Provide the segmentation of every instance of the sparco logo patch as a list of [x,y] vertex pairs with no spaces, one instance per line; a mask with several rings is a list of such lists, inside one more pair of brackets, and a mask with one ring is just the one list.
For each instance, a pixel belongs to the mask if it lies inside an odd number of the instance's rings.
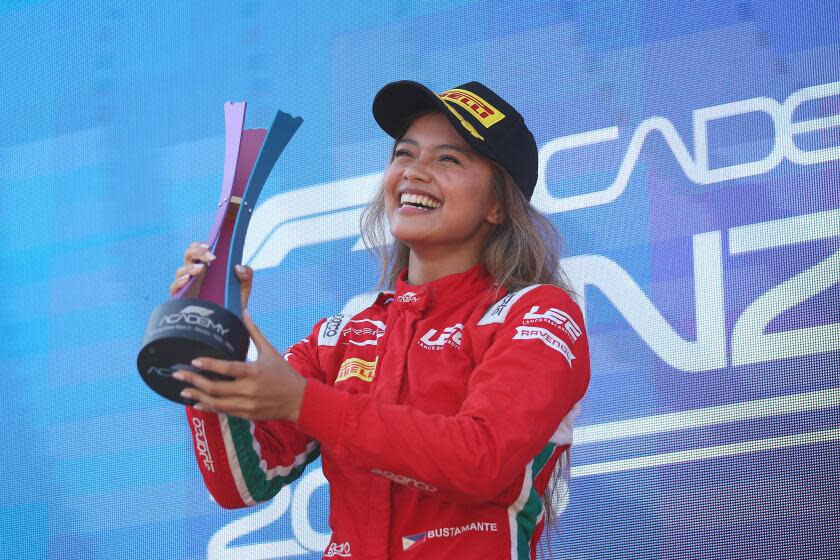
[[348,358],[341,363],[335,383],[337,383],[352,378],[356,378],[369,383],[374,379],[377,360],[372,362],[363,360],[359,358]]
[[441,350],[445,345],[449,345],[457,349],[461,348],[463,325],[459,323],[446,328],[438,335],[438,329],[431,329],[417,342],[420,346],[428,350]]
[[204,421],[198,417],[193,417],[192,422],[194,429],[196,448],[204,466],[209,472],[214,472],[214,464],[206,438],[206,435]]
[[426,483],[403,475],[399,475],[392,472],[376,468],[371,470],[372,473],[386,478],[401,485],[412,487],[416,489],[431,493],[437,492],[437,488],[434,486]]
[[541,327],[519,326],[516,329],[516,333],[512,338],[523,340],[534,339],[542,341],[545,345],[562,354],[565,357],[570,367],[572,360],[576,358],[565,342],[551,332]]
[[332,557],[338,557],[349,558],[351,557],[350,548],[350,542],[345,542],[343,543],[331,543],[325,552],[323,556],[327,558]]
[[546,322],[561,328],[569,337],[573,344],[581,334],[581,329],[573,319],[565,312],[556,308],[548,308],[545,312],[539,313],[539,306],[534,306],[523,316],[523,324],[535,324],[541,322]]
[[213,314],[213,310],[194,305],[191,305],[186,307],[179,312],[163,316],[160,321],[158,326],[169,325],[184,324],[197,326],[211,330],[223,336],[230,331],[220,323],[215,322],[208,317]]

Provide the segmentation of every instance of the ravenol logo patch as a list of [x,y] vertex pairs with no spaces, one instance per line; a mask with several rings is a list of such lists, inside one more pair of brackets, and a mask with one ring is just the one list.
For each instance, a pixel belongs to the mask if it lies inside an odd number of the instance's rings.
[[427,533],[425,532],[416,534],[402,537],[402,543],[404,551],[409,549],[417,545],[421,544],[425,542],[427,538]]
[[378,359],[372,362],[356,358],[349,358],[343,361],[339,369],[335,383],[337,383],[354,377],[369,383],[373,380],[375,374],[375,370]]
[[476,94],[464,89],[452,89],[438,95],[442,100],[448,103],[457,102],[460,106],[469,110],[472,114],[485,128],[489,128],[500,121],[505,118],[504,114],[485,100]]
[[550,331],[541,327],[523,326],[518,326],[512,339],[525,340],[539,340],[547,346],[563,355],[570,366],[575,357],[568,345],[561,339]]

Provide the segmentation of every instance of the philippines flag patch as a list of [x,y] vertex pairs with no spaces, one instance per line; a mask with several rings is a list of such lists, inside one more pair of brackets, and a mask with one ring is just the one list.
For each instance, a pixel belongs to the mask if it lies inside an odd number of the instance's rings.
[[416,545],[421,544],[425,542],[427,538],[427,532],[423,532],[416,534],[402,537],[403,551],[408,550]]

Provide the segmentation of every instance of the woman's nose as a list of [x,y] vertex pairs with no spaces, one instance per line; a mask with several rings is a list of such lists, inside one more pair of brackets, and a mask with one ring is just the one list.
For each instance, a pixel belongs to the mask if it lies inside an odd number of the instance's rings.
[[403,178],[407,180],[412,180],[425,182],[429,180],[429,175],[424,163],[418,159],[405,168],[403,174]]

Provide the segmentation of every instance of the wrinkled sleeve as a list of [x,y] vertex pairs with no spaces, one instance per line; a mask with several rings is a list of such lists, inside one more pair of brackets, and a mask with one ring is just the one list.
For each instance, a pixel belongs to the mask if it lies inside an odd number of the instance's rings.
[[[217,503],[226,508],[241,508],[271,499],[282,487],[298,478],[308,464],[316,459],[320,452],[319,443],[288,421],[250,421],[232,416],[201,411],[186,406],[186,413],[193,440],[193,445],[198,465],[206,486]],[[284,357],[297,372],[314,382],[321,382],[325,379],[319,363],[318,333],[323,320],[315,326],[311,335],[291,347]]]
[[[446,499],[468,503],[485,502],[499,495],[555,437],[569,434],[575,406],[583,396],[589,381],[589,350],[580,309],[564,291],[554,286],[541,286],[521,298],[511,309],[481,361],[470,375],[467,395],[458,413],[450,416],[423,412],[409,405],[379,403],[368,395],[346,394],[317,381],[308,383],[298,423],[301,429],[335,450],[337,456],[364,469],[410,479],[418,489],[439,493]],[[325,410],[333,411],[330,415],[318,413]]]

